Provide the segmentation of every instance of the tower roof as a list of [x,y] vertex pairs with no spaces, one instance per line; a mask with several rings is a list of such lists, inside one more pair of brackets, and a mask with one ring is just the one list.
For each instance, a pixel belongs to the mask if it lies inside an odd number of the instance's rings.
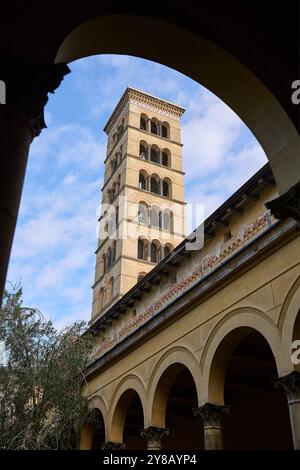
[[120,115],[124,109],[130,102],[142,107],[150,111],[154,111],[166,116],[179,120],[182,115],[185,111],[185,109],[175,104],[153,95],[137,89],[132,87],[127,87],[125,91],[116,106],[113,112],[107,122],[103,130],[108,134],[109,134],[114,125],[118,119]]

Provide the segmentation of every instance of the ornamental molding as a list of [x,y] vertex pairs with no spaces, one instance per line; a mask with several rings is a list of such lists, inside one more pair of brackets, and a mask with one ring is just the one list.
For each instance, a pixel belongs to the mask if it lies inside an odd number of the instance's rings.
[[179,121],[185,110],[181,107],[157,97],[148,94],[142,91],[128,87],[116,106],[111,116],[104,127],[104,130],[109,136],[112,131],[114,131],[119,119],[124,112],[128,108],[129,104],[134,104],[144,109],[155,112],[163,116]]

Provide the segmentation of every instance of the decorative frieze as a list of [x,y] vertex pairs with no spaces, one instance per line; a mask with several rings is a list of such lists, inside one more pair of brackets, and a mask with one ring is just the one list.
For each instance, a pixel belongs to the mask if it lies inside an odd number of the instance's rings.
[[183,268],[179,268],[177,272],[177,282],[167,286],[163,293],[158,287],[148,294],[146,294],[137,309],[137,314],[126,322],[120,322],[119,327],[116,323],[116,329],[110,334],[106,331],[104,339],[100,341],[93,351],[92,356],[93,360],[103,354],[124,338],[133,332],[150,318],[175,299],[182,294],[195,283],[208,274],[227,258],[253,238],[262,230],[267,228],[275,222],[274,216],[273,218],[268,211],[259,216],[252,222],[241,227],[236,237],[232,238],[231,243],[226,242],[226,247],[219,246],[218,251],[214,245],[202,259],[200,251],[200,259],[191,258],[189,262],[193,265]]

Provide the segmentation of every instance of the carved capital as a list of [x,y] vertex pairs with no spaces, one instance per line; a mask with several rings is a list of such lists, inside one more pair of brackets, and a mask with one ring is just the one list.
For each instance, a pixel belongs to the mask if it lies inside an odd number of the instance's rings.
[[2,59],[0,63],[0,79],[5,83],[6,89],[6,105],[19,110],[28,118],[33,130],[33,137],[39,135],[42,129],[46,127],[44,119],[44,107],[48,100],[48,93],[53,93],[58,87],[63,79],[64,75],[68,74],[70,70],[66,64],[48,64],[28,63],[24,61],[13,59],[8,60]]
[[282,220],[286,218],[291,217],[299,221],[300,221],[300,181],[293,186],[285,193],[273,200],[267,202],[265,205],[278,220]]
[[169,435],[169,429],[161,428],[159,428],[152,426],[149,427],[140,431],[140,433],[141,437],[147,440],[147,447],[150,448],[157,449],[161,449],[162,445],[162,438]]
[[122,443],[109,442],[111,441],[107,442],[102,446],[102,450],[105,451],[114,451],[123,450],[125,449],[125,445],[126,444]]
[[221,419],[223,414],[228,414],[229,410],[229,406],[214,405],[216,404],[207,403],[202,406],[193,410],[194,416],[201,416],[203,422],[204,428],[210,427],[214,427],[221,428]]
[[280,377],[272,379],[273,383],[274,383],[275,387],[283,387],[285,391],[287,396],[288,404],[290,405],[297,402],[300,402],[300,372],[296,371],[292,371],[291,373],[282,377]]

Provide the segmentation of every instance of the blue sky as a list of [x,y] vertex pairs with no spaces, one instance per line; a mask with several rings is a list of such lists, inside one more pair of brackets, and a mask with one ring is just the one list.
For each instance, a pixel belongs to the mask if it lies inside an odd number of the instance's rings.
[[103,55],[80,60],[70,64],[71,74],[67,75],[55,95],[51,95],[46,110],[47,127],[32,145],[7,280],[13,283],[22,282],[25,305],[40,309],[46,318],[51,318],[59,328],[75,320],[90,318],[95,259],[97,214],[99,210],[106,144],[106,136],[102,130],[114,107],[127,86],[132,86],[183,106],[186,110],[182,120],[182,134],[185,175],[186,201],[190,203],[203,203],[206,217],[267,161],[263,151],[252,134],[237,116],[215,96],[195,82],[174,70],[146,60],[127,56]]

